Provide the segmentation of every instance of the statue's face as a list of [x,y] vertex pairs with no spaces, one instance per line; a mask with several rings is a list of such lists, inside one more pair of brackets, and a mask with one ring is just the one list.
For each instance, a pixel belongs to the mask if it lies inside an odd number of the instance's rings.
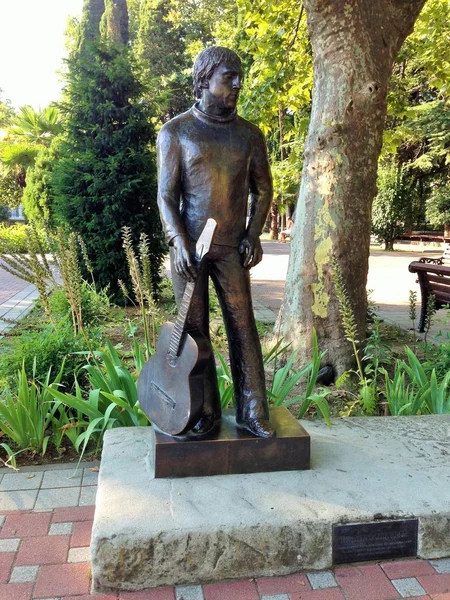
[[212,99],[218,108],[229,109],[234,109],[237,103],[241,86],[242,75],[242,71],[236,71],[235,67],[231,67],[225,63],[218,66],[214,71],[208,82],[209,99]]

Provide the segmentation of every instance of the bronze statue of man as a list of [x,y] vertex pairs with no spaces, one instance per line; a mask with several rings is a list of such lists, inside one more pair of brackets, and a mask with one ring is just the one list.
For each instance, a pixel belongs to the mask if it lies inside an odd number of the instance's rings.
[[[242,68],[240,59],[233,51],[220,47],[209,47],[196,58],[193,75],[195,93],[198,100],[191,109],[167,122],[161,129],[158,138],[158,203],[162,222],[170,250],[173,282],[177,304],[181,301],[187,280],[196,279],[195,293],[189,313],[187,329],[195,328],[209,339],[208,278],[213,281],[222,310],[229,343],[231,368],[235,392],[237,425],[260,437],[273,437],[274,431],[270,424],[261,348],[252,309],[249,270],[262,259],[262,247],[259,239],[273,196],[272,182],[264,138],[260,130],[254,125],[237,115],[236,107],[242,82]],[[193,435],[207,434],[220,422],[221,410],[214,360],[212,356],[204,376],[204,402],[202,416],[192,430]],[[194,258],[195,243],[209,217],[218,221],[213,246],[198,270]],[[247,220],[248,195],[250,195],[250,213]]]

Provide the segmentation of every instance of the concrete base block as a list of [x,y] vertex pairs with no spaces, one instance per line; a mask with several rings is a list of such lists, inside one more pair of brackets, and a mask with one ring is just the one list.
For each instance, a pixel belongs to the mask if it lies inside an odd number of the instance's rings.
[[91,549],[94,591],[137,590],[165,585],[211,582],[225,579],[286,574],[302,570],[325,569],[332,566],[332,531],[336,524],[419,517],[419,555],[428,559],[450,555],[448,530],[450,519],[450,416],[423,416],[335,419],[331,429],[320,422],[301,421],[311,436],[311,471],[267,473],[172,479],[155,479],[152,474],[153,432],[151,428],[129,428],[109,430],[105,436]]

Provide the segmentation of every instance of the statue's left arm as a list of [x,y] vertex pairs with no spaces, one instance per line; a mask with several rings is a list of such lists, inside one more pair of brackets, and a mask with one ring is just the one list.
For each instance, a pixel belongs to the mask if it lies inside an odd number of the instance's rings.
[[250,189],[250,213],[248,225],[239,247],[239,252],[244,254],[244,259],[243,266],[250,269],[261,261],[263,253],[261,243],[259,238],[262,232],[273,198],[273,187],[272,180],[265,141],[262,132],[257,129],[253,149],[253,153],[250,165],[250,175],[249,179]]

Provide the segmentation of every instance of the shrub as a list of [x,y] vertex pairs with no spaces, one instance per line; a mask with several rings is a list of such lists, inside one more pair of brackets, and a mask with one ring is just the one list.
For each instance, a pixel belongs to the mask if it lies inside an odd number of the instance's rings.
[[[23,364],[27,373],[33,372],[33,363],[36,362],[34,369],[36,380],[41,381],[45,379],[50,367],[55,374],[64,362],[64,368],[61,378],[61,384],[68,388],[72,387],[75,374],[81,365],[85,363],[85,353],[89,350],[87,342],[81,335],[75,336],[69,319],[64,319],[56,325],[50,324],[44,325],[42,329],[22,333],[18,336],[8,338],[0,345],[0,377],[10,380],[16,376],[17,372],[21,370]],[[98,332],[91,332],[91,339],[99,336]]]
[[27,225],[20,223],[13,224],[15,225],[0,224],[0,253],[27,253],[27,242],[29,229]]
[[[104,289],[99,292],[95,290],[94,286],[82,280],[81,287],[81,312],[84,326],[95,325],[106,318],[108,314],[110,306],[110,302],[107,289]],[[49,299],[50,310],[53,316],[60,319],[71,317],[71,308],[64,289],[60,288],[54,290]]]
[[24,190],[22,201],[23,207],[27,218],[42,226],[50,224],[54,226],[53,219],[53,191],[51,185],[53,168],[56,163],[58,156],[59,139],[55,139],[52,143],[50,147],[41,149],[37,157],[34,166],[27,171],[27,184]]

